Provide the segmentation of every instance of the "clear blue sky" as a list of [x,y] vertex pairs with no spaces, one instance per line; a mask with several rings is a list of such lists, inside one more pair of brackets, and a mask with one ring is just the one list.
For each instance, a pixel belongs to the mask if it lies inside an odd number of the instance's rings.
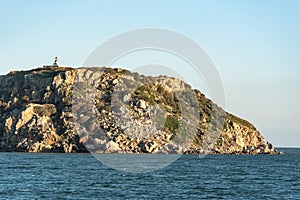
[[213,0],[201,1],[181,1],[167,0],[135,1],[131,0],[123,1],[76,1],[52,0],[47,1],[33,0],[19,1],[9,0],[5,1],[0,0],[0,23],[1,27],[0,38],[0,53],[1,63],[0,74],[5,74],[11,70],[32,68],[41,65],[51,63],[54,57],[59,55],[62,64],[74,66],[80,66],[91,52],[101,43],[112,36],[133,29],[147,27],[156,27],[169,29],[177,31],[193,39],[203,47],[215,63],[223,81],[226,95],[226,110],[245,118],[256,125],[267,140],[278,146],[300,146],[300,129],[298,125],[300,117],[300,15],[300,1],[278,1],[274,0],[266,1],[257,0],[241,1],[217,1]]

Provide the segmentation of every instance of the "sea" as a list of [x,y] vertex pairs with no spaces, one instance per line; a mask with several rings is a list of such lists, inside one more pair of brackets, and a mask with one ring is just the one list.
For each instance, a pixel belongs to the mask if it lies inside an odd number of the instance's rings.
[[[11,153],[0,153],[0,199],[109,199],[236,199],[300,199],[300,148],[285,148],[281,149],[285,155],[183,155],[177,158],[173,157],[169,160],[164,155],[157,158],[149,157],[139,157],[142,155],[120,155],[114,157],[108,153],[104,159],[91,154]],[[111,158],[110,162],[106,161]]]

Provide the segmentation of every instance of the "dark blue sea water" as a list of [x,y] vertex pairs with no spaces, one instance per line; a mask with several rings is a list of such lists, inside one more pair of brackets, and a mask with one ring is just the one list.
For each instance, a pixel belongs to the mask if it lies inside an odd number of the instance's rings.
[[300,199],[300,149],[284,149],[285,155],[210,155],[200,159],[197,155],[184,155],[170,165],[162,169],[146,173],[130,173],[113,169],[102,164],[90,154],[40,154],[18,153],[0,153],[0,199],[248,199]]

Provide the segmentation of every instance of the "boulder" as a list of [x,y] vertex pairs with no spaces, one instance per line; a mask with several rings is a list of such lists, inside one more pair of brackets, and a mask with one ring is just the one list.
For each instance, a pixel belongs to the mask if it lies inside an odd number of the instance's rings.
[[147,107],[147,105],[145,101],[143,100],[139,100],[137,105],[138,105],[139,108],[146,109]]
[[106,153],[116,153],[120,151],[121,151],[121,149],[117,143],[112,141],[108,141],[110,142],[106,143]]

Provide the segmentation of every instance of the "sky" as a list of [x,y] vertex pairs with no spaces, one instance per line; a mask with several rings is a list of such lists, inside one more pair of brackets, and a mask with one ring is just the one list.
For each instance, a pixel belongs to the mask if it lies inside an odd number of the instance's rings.
[[[0,23],[1,27],[0,36],[0,74],[5,74],[12,70],[29,69],[46,64],[52,64],[54,56],[59,56],[61,64],[77,67],[82,66],[89,55],[102,43],[111,37],[127,31],[142,28],[152,27],[176,31],[192,39],[202,47],[213,61],[222,80],[226,99],[225,110],[244,118],[254,124],[267,140],[276,146],[287,147],[300,146],[300,129],[297,125],[300,118],[300,64],[300,1],[294,0],[271,0],[267,1],[255,0],[234,1],[208,0],[181,1],[171,0],[160,1],[156,0],[146,1],[131,0],[121,1],[112,0],[108,1],[50,0],[41,1],[37,0],[0,0]],[[185,71],[183,67],[178,69],[179,73]],[[206,91],[199,83],[199,89]]]

